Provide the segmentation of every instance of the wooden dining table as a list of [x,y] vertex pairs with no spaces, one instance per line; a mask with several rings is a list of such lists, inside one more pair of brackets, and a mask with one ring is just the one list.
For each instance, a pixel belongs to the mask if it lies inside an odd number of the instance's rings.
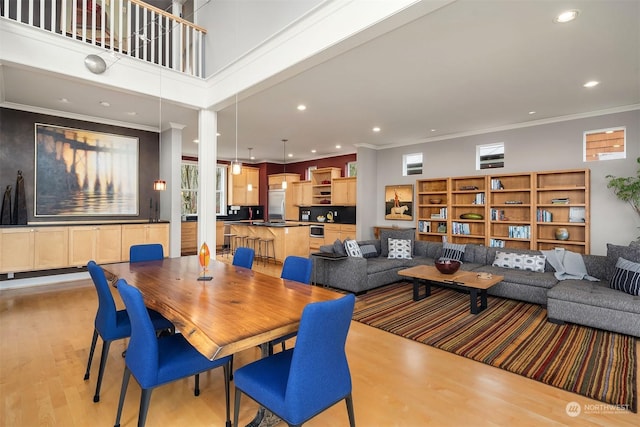
[[213,279],[208,281],[199,281],[202,272],[197,255],[176,258],[166,258],[162,260],[131,263],[127,262],[102,265],[104,270],[134,286],[140,290],[146,306],[159,312],[169,320],[197,350],[211,360],[233,354],[297,331],[304,306],[310,303],[340,298],[342,294],[323,288],[271,276],[248,269],[212,260],[205,274]]

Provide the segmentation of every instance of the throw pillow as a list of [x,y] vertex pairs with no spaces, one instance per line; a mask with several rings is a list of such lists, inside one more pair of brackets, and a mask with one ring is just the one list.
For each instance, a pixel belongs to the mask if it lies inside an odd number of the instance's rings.
[[454,244],[446,242],[443,242],[443,253],[440,259],[447,259],[461,261],[464,254],[466,245],[462,244]]
[[512,253],[497,251],[492,265],[498,267],[531,271],[538,272],[544,272],[546,256],[542,255],[532,255]]
[[640,263],[636,263],[623,258],[619,258],[616,263],[614,274],[610,282],[610,288],[622,291],[632,295],[640,296]]
[[397,239],[389,238],[388,243],[388,259],[411,259],[411,240]]
[[388,238],[411,240],[412,253],[413,251],[413,243],[415,236],[415,229],[400,230],[386,229],[382,229],[380,232],[381,254],[382,257],[388,257]]
[[339,240],[341,239],[336,239],[333,244],[333,249],[334,253],[335,253],[342,256],[346,256],[347,254],[344,244]]
[[355,240],[345,240],[344,243],[344,248],[346,252],[347,255],[353,257],[362,257],[362,253],[358,244]]
[[375,245],[368,244],[366,245],[361,245],[360,248],[363,257],[366,258],[370,258],[377,257],[378,255]]

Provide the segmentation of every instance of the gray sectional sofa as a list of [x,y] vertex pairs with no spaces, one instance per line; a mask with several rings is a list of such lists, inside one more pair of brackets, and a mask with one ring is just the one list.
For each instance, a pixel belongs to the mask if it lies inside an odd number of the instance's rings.
[[[549,321],[557,323],[570,322],[640,337],[640,297],[610,288],[609,283],[615,270],[616,261],[620,257],[640,264],[640,245],[621,246],[608,245],[608,255],[582,255],[587,274],[601,280],[572,279],[560,280],[554,268],[546,261],[543,273],[492,266],[497,251],[540,256],[541,251],[492,248],[481,245],[469,244],[465,248],[461,270],[484,272],[505,276],[503,281],[489,289],[488,293],[495,296],[520,300],[547,306]],[[397,274],[402,269],[421,264],[433,265],[434,260],[443,255],[443,244],[438,242],[413,241],[414,235],[413,230],[382,230],[380,240],[359,241],[360,246],[373,245],[377,251],[371,258],[348,257],[344,259],[314,262],[314,276],[317,283],[359,294],[387,284],[407,279]],[[384,242],[389,238],[410,239],[413,246],[411,259],[387,259],[388,249]],[[340,243],[320,247],[321,252],[340,252]]]

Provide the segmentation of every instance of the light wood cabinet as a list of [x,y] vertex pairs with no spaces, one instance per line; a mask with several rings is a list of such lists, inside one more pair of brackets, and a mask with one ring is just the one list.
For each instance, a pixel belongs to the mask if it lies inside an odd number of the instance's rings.
[[351,206],[355,206],[357,202],[357,184],[356,177],[343,177],[339,178],[333,178],[332,182],[331,199],[333,205]]
[[[309,228],[305,226],[277,227],[273,227],[249,225],[237,225],[231,224],[230,229],[231,233],[242,236],[251,236],[261,238],[273,238],[276,261],[282,263],[286,257],[290,255],[303,256],[307,257],[310,238],[309,235]],[[271,256],[271,246],[269,250]]]
[[333,204],[332,195],[332,182],[334,178],[338,178],[341,176],[341,172],[340,168],[329,167],[325,168],[317,169],[311,172],[312,192],[312,205],[329,205]]
[[326,224],[324,227],[324,244],[326,245],[333,244],[337,238],[342,241],[348,239],[355,240],[356,226],[353,224]]
[[197,237],[198,225],[197,221],[182,221],[181,224],[181,256],[196,254],[198,249],[197,246]]
[[17,227],[0,229],[0,272],[8,273],[68,267],[68,232],[66,227]]
[[75,226],[69,227],[69,247],[68,251],[69,255],[69,265],[74,266],[86,266],[89,260],[94,260],[97,264],[119,262],[121,259],[121,225],[93,225],[91,226]]
[[122,225],[122,235],[121,258],[124,262],[129,260],[129,250],[132,245],[152,243],[161,243],[163,246],[164,256],[169,257],[169,223],[146,223],[144,224],[128,224]]
[[[586,254],[590,254],[590,171],[585,169],[529,172],[483,176],[440,178],[417,181],[417,240],[441,241],[444,236],[452,243],[474,243],[497,247],[545,250],[561,247],[571,251]],[[555,234],[559,229],[566,229],[568,238]]]
[[312,203],[312,186],[311,181],[300,181],[292,183],[293,193],[294,197],[294,201],[297,206],[310,206]]
[[[234,175],[229,172],[228,177],[229,199],[228,201],[230,205],[247,205],[251,206],[259,204],[259,169],[247,166],[243,166],[240,175]],[[251,190],[249,190],[249,185],[251,186]]]

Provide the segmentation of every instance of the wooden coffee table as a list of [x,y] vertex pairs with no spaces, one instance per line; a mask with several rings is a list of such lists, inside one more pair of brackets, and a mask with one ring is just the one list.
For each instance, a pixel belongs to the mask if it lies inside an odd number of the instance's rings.
[[[470,295],[470,310],[472,314],[477,314],[487,308],[487,289],[503,280],[504,276],[494,275],[488,278],[479,278],[477,272],[459,271],[453,274],[442,274],[433,266],[421,265],[401,270],[397,273],[402,276],[413,278],[413,300],[418,301],[430,296],[432,284],[468,291]],[[419,290],[421,284],[425,286],[425,294],[421,296]],[[477,302],[478,292],[482,300],[479,307]]]

